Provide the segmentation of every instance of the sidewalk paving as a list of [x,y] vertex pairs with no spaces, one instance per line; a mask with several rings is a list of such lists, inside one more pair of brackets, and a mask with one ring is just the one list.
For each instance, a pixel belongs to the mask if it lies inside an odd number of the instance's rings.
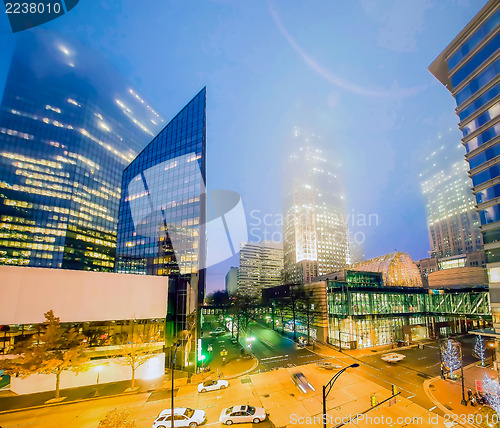
[[[165,375],[157,379],[145,381],[137,378],[134,385],[139,388],[135,391],[125,392],[132,385],[130,380],[100,384],[98,387],[98,397],[95,397],[96,385],[91,385],[74,388],[60,389],[60,396],[66,398],[60,402],[50,405],[56,405],[67,404],[72,402],[102,398],[118,395],[127,395],[141,393],[149,393],[152,395],[156,395],[160,394],[166,398],[170,397],[171,384],[170,383],[170,375]],[[55,391],[49,391],[30,394],[18,395],[9,390],[2,390],[0,393],[0,413],[2,413],[46,405],[46,402],[54,398]],[[238,358],[234,357],[219,369],[219,377],[227,379],[244,375],[253,370],[258,365],[258,361],[254,358]],[[217,373],[215,370],[207,373],[202,373],[191,376],[191,384],[197,384],[208,379],[212,379],[217,377]],[[185,373],[181,374],[177,372],[174,379],[175,383],[174,390],[174,395],[179,386],[186,384],[188,380]]]
[[[477,404],[472,407],[468,401],[467,406],[461,405],[462,395],[462,388],[461,379],[454,381],[448,379],[444,381],[441,377],[437,377],[424,382],[424,389],[429,398],[446,414],[453,415],[458,415],[473,416],[480,412],[484,406]],[[464,386],[465,396],[466,400],[469,387],[474,393],[476,390],[475,380],[482,380],[485,373],[491,378],[496,379],[499,375],[492,367],[481,367],[474,364],[464,367]],[[463,425],[470,427],[478,425],[468,423]]]

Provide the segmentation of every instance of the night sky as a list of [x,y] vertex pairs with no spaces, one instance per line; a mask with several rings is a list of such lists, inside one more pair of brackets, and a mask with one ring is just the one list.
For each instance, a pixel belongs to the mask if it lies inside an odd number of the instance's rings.
[[[350,220],[360,224],[351,228],[363,235],[366,257],[372,257],[396,250],[408,252],[414,260],[428,256],[429,247],[424,205],[420,190],[419,174],[424,168],[424,159],[437,143],[456,146],[460,140],[454,101],[449,92],[428,72],[427,67],[483,6],[486,1],[448,0],[358,0],[343,2],[335,0],[245,0],[111,1],[81,0],[76,8],[65,15],[40,27],[77,39],[99,51],[131,82],[132,87],[169,121],[202,87],[207,86],[207,172],[209,189],[233,189],[241,194],[254,241],[265,234],[277,240],[280,236],[282,157],[295,125],[321,135],[341,163]],[[0,89],[3,87],[16,37],[10,30],[6,15],[0,16]],[[209,270],[208,291],[223,287],[226,271],[239,260],[234,258]],[[372,225],[363,225],[363,219],[371,214]],[[266,214],[267,226],[260,224]]]

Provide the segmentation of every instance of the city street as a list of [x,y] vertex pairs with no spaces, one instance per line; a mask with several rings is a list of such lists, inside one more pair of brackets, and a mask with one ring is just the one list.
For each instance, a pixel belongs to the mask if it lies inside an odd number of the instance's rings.
[[[334,372],[319,368],[314,363],[296,368],[284,368],[268,372],[246,376],[230,381],[229,387],[225,390],[209,392],[202,394],[198,393],[196,384],[181,386],[177,391],[175,397],[175,406],[206,410],[207,422],[204,426],[220,426],[218,420],[222,409],[230,406],[246,404],[265,408],[269,415],[269,420],[258,425],[263,428],[285,426],[304,426],[297,422],[298,418],[321,416],[321,387],[333,376]],[[0,414],[0,425],[4,428],[22,427],[47,428],[60,427],[85,428],[95,428],[100,420],[107,411],[117,407],[130,409],[131,415],[141,428],[151,427],[154,420],[160,411],[170,407],[170,400],[167,394],[150,393],[95,400],[85,402],[5,414]],[[390,396],[390,392],[375,383],[365,379],[361,375],[363,370],[353,368],[344,373],[337,381],[328,398],[327,404],[328,414],[337,417],[348,417],[353,416],[370,408],[370,397],[375,394],[379,401]],[[403,398],[397,398],[397,404],[386,405],[372,413],[406,417],[411,416],[424,416],[424,423],[433,414]],[[307,393],[302,393],[291,380],[291,375],[299,370],[303,373],[315,390]],[[310,425],[316,427],[322,426],[317,423]],[[431,426],[425,423],[420,426]],[[241,426],[252,426],[245,424]],[[392,426],[403,426],[396,424]]]

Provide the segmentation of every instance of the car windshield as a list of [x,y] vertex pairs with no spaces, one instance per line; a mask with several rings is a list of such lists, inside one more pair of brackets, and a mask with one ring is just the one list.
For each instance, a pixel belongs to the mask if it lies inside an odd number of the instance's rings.
[[193,409],[187,408],[186,409],[185,413],[184,411],[184,416],[189,417],[187,418],[191,418],[194,414],[195,413]]
[[255,414],[255,410],[256,410],[254,407],[250,406],[248,406],[246,411],[251,415],[254,415]]
[[229,407],[231,408],[226,409],[226,415],[231,413],[233,409],[233,407]]
[[208,380],[210,381],[205,381],[203,385],[205,386],[209,386],[212,385],[212,381]]

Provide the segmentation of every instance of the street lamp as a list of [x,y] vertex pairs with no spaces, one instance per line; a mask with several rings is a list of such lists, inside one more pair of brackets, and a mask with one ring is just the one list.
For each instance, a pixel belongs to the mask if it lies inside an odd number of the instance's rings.
[[354,363],[344,368],[334,375],[330,381],[325,385],[323,385],[323,424],[324,428],[327,428],[326,415],[326,399],[331,390],[333,386],[333,385],[340,375],[349,368],[354,368],[359,367],[359,363]]
[[102,370],[102,366],[98,365],[100,366],[96,366],[95,369],[97,373],[96,385],[96,389],[94,395],[94,397],[98,397],[99,395],[98,389],[99,387],[99,383],[100,373]]
[[174,371],[176,356],[177,350],[180,346],[180,342],[175,343],[175,350],[174,348],[173,355],[171,373],[171,428],[174,428]]

